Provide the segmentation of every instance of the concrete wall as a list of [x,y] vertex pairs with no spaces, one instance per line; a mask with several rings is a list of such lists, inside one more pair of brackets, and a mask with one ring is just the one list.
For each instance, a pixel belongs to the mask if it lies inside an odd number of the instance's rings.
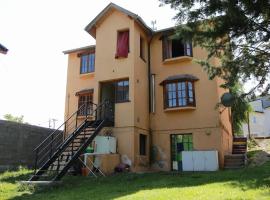
[[52,132],[52,129],[49,129],[41,127],[35,126],[0,120],[0,171],[2,170],[14,168],[21,166],[33,167],[35,158],[33,150],[39,144]]
[[[269,137],[270,135],[270,122],[269,124],[270,118],[270,108],[268,108],[263,111],[265,112],[251,112],[249,115],[250,130],[251,136],[256,137]],[[248,136],[248,127],[247,123],[243,123],[242,127],[243,129],[244,136]]]
[[[269,124],[270,118],[270,107],[264,109],[262,105],[262,100],[255,100],[257,101],[250,102],[253,112],[250,112],[249,117],[250,130],[251,136],[256,137],[270,137],[270,122]],[[243,128],[243,132],[245,136],[248,136],[248,127],[247,123],[243,123],[242,128]]]

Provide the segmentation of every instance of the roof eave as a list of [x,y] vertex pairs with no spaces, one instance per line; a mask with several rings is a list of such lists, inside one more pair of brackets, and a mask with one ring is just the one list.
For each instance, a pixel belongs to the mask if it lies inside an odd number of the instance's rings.
[[91,46],[87,46],[73,49],[63,51],[64,54],[68,54],[82,51],[95,49],[95,45],[89,45]]
[[115,9],[120,11],[124,13],[132,18],[136,21],[146,30],[148,34],[153,34],[153,32],[151,28],[146,25],[142,18],[135,14],[113,3],[111,3],[103,9],[89,24],[85,27],[85,31],[89,33],[91,36],[95,38],[95,34],[93,30],[94,27],[95,29],[96,24],[104,15],[107,12],[111,9]]

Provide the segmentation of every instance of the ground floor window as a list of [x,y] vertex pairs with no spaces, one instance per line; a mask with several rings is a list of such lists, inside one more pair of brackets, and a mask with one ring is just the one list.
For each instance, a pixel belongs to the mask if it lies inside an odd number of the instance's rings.
[[192,151],[193,149],[193,139],[192,134],[172,134],[171,137],[171,160],[172,170],[182,170],[182,151]]
[[147,136],[143,134],[140,134],[139,137],[139,145],[140,155],[146,155],[146,150],[147,140]]

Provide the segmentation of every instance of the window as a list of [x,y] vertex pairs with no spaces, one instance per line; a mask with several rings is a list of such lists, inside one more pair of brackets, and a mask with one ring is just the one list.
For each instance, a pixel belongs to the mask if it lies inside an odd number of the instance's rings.
[[129,30],[125,30],[127,31],[118,31],[117,40],[117,46],[115,58],[122,58],[120,57],[124,58],[128,57],[129,47]]
[[78,106],[79,111],[78,114],[80,116],[84,115],[88,115],[91,114],[91,113],[93,109],[93,103],[92,105],[93,99],[93,93],[89,93],[85,94],[81,94],[79,95]]
[[165,99],[164,103],[165,108],[183,107],[188,106],[195,106],[194,86],[194,82],[192,81],[177,81],[173,82],[170,82],[165,84],[164,87],[165,95]]
[[115,86],[116,94],[116,103],[129,101],[129,81],[127,80],[124,80],[116,82],[116,88]]
[[185,42],[181,40],[177,39],[171,39],[167,37],[164,37],[162,41],[163,43],[163,60],[167,59],[172,58],[183,56],[192,56],[192,46],[191,42]]
[[145,41],[143,37],[141,35],[140,38],[140,58],[145,61],[145,53],[146,55],[145,48]]
[[147,136],[143,134],[140,134],[139,137],[139,141],[140,139],[139,144],[140,155],[146,155],[146,148],[147,140]]
[[85,54],[81,55],[81,62],[80,73],[82,74],[94,72],[95,68],[95,54],[93,53],[89,53],[91,54]]

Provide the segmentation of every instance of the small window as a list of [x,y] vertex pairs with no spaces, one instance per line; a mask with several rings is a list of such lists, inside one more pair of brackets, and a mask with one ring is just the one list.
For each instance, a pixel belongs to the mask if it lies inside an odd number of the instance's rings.
[[146,58],[145,53],[146,55],[145,48],[145,41],[143,37],[141,35],[140,38],[140,58],[145,61],[145,56]]
[[143,134],[140,134],[139,138],[140,140],[139,145],[140,155],[146,155],[146,150],[147,140],[147,136]]
[[124,58],[128,57],[129,49],[129,30],[125,30],[127,31],[118,31],[117,38],[117,46],[115,58]]
[[92,105],[93,99],[93,93],[86,93],[88,94],[83,94],[79,95],[78,104],[78,108],[79,110],[78,115],[80,116],[84,115],[88,115],[92,113],[93,107],[93,103]]
[[165,93],[164,106],[166,108],[182,107],[189,106],[195,106],[194,84],[194,82],[192,81],[176,81],[174,82],[168,83],[163,86],[165,87],[164,90]]
[[91,54],[85,54],[81,55],[81,63],[80,72],[81,74],[90,73],[95,71],[95,54],[93,53],[89,53]]
[[125,102],[129,101],[129,81],[127,80],[122,80],[124,81],[120,81],[116,82],[116,88],[115,86],[116,94],[116,103]]
[[171,39],[168,37],[164,37],[162,41],[163,41],[163,60],[171,58],[179,57],[184,56],[192,56],[192,46],[191,42],[184,42],[183,40],[179,39]]

